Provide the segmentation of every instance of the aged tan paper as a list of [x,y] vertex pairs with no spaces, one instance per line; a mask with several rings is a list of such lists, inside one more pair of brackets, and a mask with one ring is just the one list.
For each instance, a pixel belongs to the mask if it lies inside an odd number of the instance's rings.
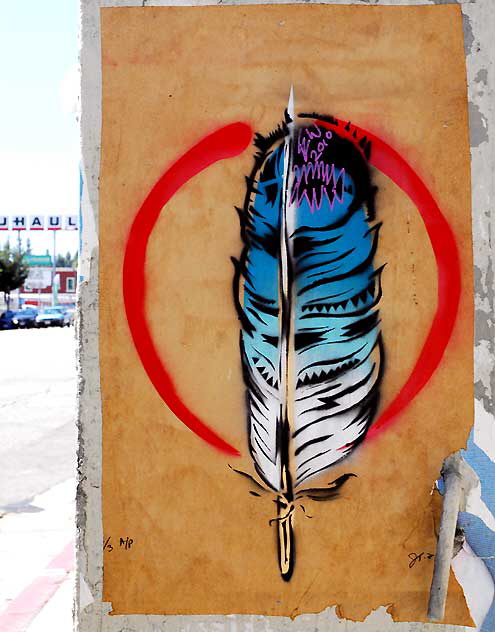
[[[189,8],[119,8],[102,10],[103,118],[100,194],[100,353],[103,411],[103,523],[106,546],[104,557],[104,600],[112,603],[114,613],[254,613],[295,616],[337,605],[340,616],[361,621],[376,606],[387,604],[396,621],[425,621],[441,501],[430,493],[445,455],[463,446],[472,423],[472,347],[473,325],[468,127],[465,72],[460,6],[385,7],[281,5]],[[147,314],[153,337],[180,393],[193,411],[243,454],[229,458],[199,440],[165,406],[144,371],[129,333],[122,297],[122,261],[130,226],[143,200],[167,167],[205,135],[230,122],[244,121],[266,135],[280,122],[293,84],[298,111],[314,111],[352,121],[390,143],[413,167],[433,194],[454,232],[461,252],[462,296],[454,333],[438,371],[394,425],[333,469],[332,479],[351,469],[355,473],[336,502],[305,503],[311,519],[296,515],[297,568],[290,582],[281,581],[276,561],[273,501],[248,494],[252,487],[227,466],[253,471],[247,448],[245,397],[239,355],[239,325],[232,299],[232,262],[242,249],[235,206],[241,204],[255,149],[209,167],[184,186],[166,206],[153,232],[146,256]],[[382,330],[387,352],[381,409],[394,397],[413,367],[437,306],[436,262],[420,214],[405,194],[383,174],[375,171],[377,218],[383,222],[376,262],[388,264],[383,273]],[[471,625],[461,589],[451,576],[445,622]],[[410,569],[412,554],[420,556]]]

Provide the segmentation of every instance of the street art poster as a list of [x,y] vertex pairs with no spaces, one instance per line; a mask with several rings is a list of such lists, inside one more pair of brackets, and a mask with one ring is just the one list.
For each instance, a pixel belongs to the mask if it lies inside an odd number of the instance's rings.
[[[103,465],[104,597],[117,613],[195,614],[242,613],[294,616],[336,606],[340,616],[360,621],[381,604],[399,621],[425,621],[441,504],[435,485],[445,456],[465,445],[473,414],[471,234],[469,158],[466,80],[459,6],[397,7],[266,5],[261,6],[124,8],[102,10],[102,142],[100,192],[100,347],[103,406]],[[462,590],[451,576],[445,622],[471,625]]]

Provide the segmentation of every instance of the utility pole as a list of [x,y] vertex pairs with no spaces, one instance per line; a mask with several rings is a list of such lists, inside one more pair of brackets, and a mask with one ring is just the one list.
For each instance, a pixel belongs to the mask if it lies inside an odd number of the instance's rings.
[[55,216],[48,216],[48,230],[53,230],[53,254],[51,282],[52,282],[52,306],[56,305],[58,292],[56,286],[56,232],[61,229],[62,222],[61,215]]
[[56,237],[57,231],[53,230],[53,251],[52,274],[52,306],[56,306],[57,297],[57,293],[55,288],[56,278]]
[[[19,229],[18,234],[18,250],[19,258],[21,258],[22,243],[21,238],[21,232]],[[21,289],[19,286],[17,293],[17,308],[20,309],[21,307]]]
[[[22,250],[21,230],[19,228],[17,231],[17,245],[19,258],[21,258]],[[21,309],[21,288],[20,286],[17,290],[17,309]]]

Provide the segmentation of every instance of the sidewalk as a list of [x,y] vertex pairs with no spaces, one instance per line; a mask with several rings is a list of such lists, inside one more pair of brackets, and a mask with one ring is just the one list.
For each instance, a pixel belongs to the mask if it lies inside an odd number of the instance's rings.
[[74,576],[74,555],[75,479],[69,479],[34,498],[29,505],[21,507],[22,511],[4,514],[0,520],[0,558],[2,562],[2,572],[0,578],[0,632],[72,632],[72,607]]

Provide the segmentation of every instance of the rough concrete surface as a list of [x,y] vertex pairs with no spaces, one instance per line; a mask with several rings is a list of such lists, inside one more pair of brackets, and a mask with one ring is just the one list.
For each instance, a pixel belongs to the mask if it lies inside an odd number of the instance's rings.
[[[82,0],[82,42],[81,56],[82,74],[82,165],[84,184],[82,207],[83,220],[81,269],[84,279],[80,286],[79,361],[79,475],[77,509],[78,543],[78,603],[76,607],[76,628],[82,632],[124,632],[193,631],[238,632],[290,630],[318,630],[352,632],[452,632],[472,629],[438,624],[394,623],[386,611],[386,605],[371,614],[363,624],[338,619],[333,607],[320,614],[299,616],[293,621],[280,617],[246,616],[156,616],[152,615],[108,616],[112,604],[102,603],[102,531],[100,486],[101,474],[101,404],[98,356],[98,253],[97,237],[99,152],[101,124],[99,8],[113,6],[126,7],[135,6],[259,4],[268,0],[241,1],[237,0],[156,1],[152,0]],[[493,460],[495,449],[489,442],[495,438],[493,411],[493,398],[495,390],[494,347],[494,290],[493,261],[494,215],[492,205],[495,198],[495,139],[491,137],[495,124],[494,116],[495,56],[495,14],[493,0],[462,0],[467,65],[471,132],[473,225],[476,321],[475,348],[476,413],[474,434],[478,444]],[[327,4],[405,5],[447,4],[449,0],[354,0],[335,0]]]

